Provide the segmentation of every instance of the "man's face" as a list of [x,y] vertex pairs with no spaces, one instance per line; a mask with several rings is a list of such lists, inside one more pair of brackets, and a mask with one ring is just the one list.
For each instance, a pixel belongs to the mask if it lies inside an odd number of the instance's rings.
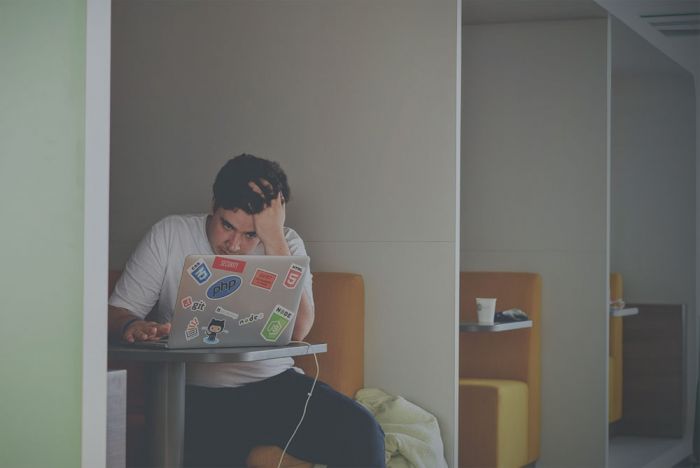
[[259,239],[256,234],[253,220],[253,216],[240,209],[228,210],[220,207],[215,210],[207,225],[207,233],[208,239],[213,251],[219,255],[246,255],[251,253],[259,243]]

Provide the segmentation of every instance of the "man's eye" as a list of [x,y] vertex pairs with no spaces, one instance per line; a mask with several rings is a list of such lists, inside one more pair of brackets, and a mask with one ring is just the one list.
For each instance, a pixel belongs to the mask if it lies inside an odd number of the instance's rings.
[[246,233],[246,237],[249,239],[253,239],[257,237],[257,234],[255,233]]
[[232,230],[233,226],[230,224],[226,222],[221,223],[223,224],[224,229],[229,231]]

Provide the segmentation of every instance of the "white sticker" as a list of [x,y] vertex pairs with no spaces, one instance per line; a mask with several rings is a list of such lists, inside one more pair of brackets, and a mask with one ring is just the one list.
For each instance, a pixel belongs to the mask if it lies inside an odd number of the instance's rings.
[[242,319],[238,322],[240,327],[241,326],[242,326],[250,324],[263,319],[264,317],[264,313],[259,313],[257,314],[251,314],[247,317]]
[[188,324],[185,333],[186,340],[189,341],[199,336],[199,321],[197,317],[194,317]]
[[237,313],[227,310],[220,306],[217,306],[216,310],[215,308],[215,313],[216,313],[227,316],[233,319],[238,319],[239,315]]

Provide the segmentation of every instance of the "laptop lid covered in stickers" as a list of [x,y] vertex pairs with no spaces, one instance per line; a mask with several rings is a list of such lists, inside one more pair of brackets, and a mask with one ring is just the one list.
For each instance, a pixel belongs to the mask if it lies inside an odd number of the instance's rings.
[[309,264],[309,256],[254,256],[190,255],[185,259],[167,345],[171,349],[219,347],[254,346],[283,346],[290,342]]

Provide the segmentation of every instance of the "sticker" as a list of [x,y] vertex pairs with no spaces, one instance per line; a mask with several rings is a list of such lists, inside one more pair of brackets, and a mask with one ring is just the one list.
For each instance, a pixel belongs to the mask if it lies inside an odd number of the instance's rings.
[[193,302],[193,300],[191,296],[187,296],[181,300],[181,304],[184,309],[188,309],[192,306]]
[[289,324],[293,315],[292,312],[279,305],[277,305],[268,319],[260,334],[266,341],[273,342],[277,341]]
[[203,342],[207,344],[217,344],[220,342],[216,335],[223,333],[228,333],[228,330],[224,330],[225,324],[225,320],[212,319],[207,327],[201,327],[205,335]]
[[233,319],[238,319],[239,315],[235,312],[229,311],[220,306],[216,306],[215,313],[221,314],[229,317]]
[[191,306],[191,310],[196,312],[197,311],[204,311],[206,307],[206,302],[202,300],[198,300],[200,301],[194,302]]
[[189,267],[188,272],[193,279],[199,284],[203,284],[207,282],[211,276],[211,273],[206,263],[203,259],[198,259],[193,265]]
[[287,273],[286,277],[283,283],[285,287],[290,289],[294,289],[297,285],[303,274],[304,270],[301,266],[294,264],[293,263]]
[[243,273],[247,262],[241,260],[225,258],[223,257],[216,257],[212,265],[213,268],[221,270],[224,270],[236,273]]
[[206,294],[208,298],[218,300],[226,297],[238,290],[242,282],[241,277],[235,275],[231,275],[220,279],[208,287]]
[[250,324],[263,319],[264,317],[264,313],[260,313],[256,314],[251,314],[247,317],[239,321],[239,326],[242,326]]
[[194,317],[188,324],[185,333],[186,340],[189,341],[199,336],[199,321],[197,317]]
[[251,285],[263,289],[270,291],[272,288],[276,280],[278,275],[275,273],[271,272],[258,268],[255,273],[254,277],[251,281]]

